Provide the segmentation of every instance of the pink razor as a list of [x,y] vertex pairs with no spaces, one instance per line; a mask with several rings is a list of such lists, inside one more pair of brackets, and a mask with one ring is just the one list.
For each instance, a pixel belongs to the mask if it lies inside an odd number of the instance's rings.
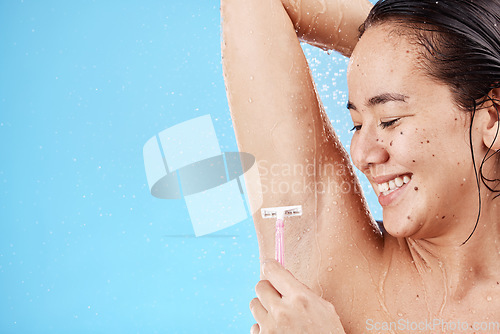
[[275,258],[280,264],[284,266],[284,220],[285,216],[289,217],[294,216],[298,216],[302,215],[302,205],[296,206],[289,206],[283,207],[265,208],[261,209],[261,213],[263,218],[276,218],[275,243]]

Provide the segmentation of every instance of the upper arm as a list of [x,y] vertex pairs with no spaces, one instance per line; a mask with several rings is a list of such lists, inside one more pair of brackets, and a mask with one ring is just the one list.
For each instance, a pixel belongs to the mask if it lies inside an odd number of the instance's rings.
[[[223,0],[222,5],[223,31],[223,63],[228,99],[239,149],[254,155],[259,167],[262,188],[259,194],[249,192],[249,197],[263,196],[263,207],[303,205],[303,216],[285,221],[285,244],[286,264],[295,276],[310,286],[318,280],[318,268],[325,268],[331,262],[342,262],[344,257],[360,262],[367,257],[375,256],[381,244],[381,237],[370,226],[371,218],[361,193],[354,190],[357,183],[349,158],[336,136],[317,96],[307,63],[294,30],[293,25],[279,0],[242,1],[238,0]],[[274,255],[274,221],[262,219],[259,211],[254,217],[262,259]]]

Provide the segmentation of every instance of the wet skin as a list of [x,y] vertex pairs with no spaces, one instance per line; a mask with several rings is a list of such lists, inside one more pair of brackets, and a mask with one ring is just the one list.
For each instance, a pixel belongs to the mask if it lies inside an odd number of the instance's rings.
[[[271,180],[288,184],[333,184],[326,192],[292,191],[285,194],[271,191],[249,191],[250,201],[263,197],[263,207],[302,204],[304,215],[285,225],[285,264],[293,275],[263,275],[256,287],[257,299],[250,304],[256,320],[265,333],[269,312],[284,315],[283,328],[307,326],[300,318],[312,319],[306,312],[321,314],[337,313],[347,333],[367,333],[367,321],[386,322],[395,320],[424,321],[432,318],[468,322],[500,319],[500,277],[500,231],[498,222],[500,207],[483,191],[483,210],[478,230],[466,245],[460,246],[473,229],[477,213],[477,194],[468,143],[468,120],[466,114],[457,108],[447,87],[431,80],[414,67],[415,51],[408,43],[380,27],[369,28],[355,48],[349,70],[349,97],[354,124],[361,127],[353,136],[351,151],[353,161],[368,177],[378,193],[378,183],[384,184],[392,178],[408,176],[408,182],[398,190],[378,197],[384,208],[384,222],[390,234],[382,236],[370,227],[372,220],[361,194],[354,191],[337,191],[345,183],[352,185],[357,181],[350,171],[350,163],[319,103],[305,58],[296,36],[295,26],[279,1],[267,0],[244,1],[228,0],[221,2],[224,25],[223,64],[230,108],[239,148],[271,166],[283,164],[304,166],[311,163],[332,165],[347,172],[342,175],[290,175],[281,170]],[[254,217],[261,262],[274,256],[274,226],[255,213]],[[488,117],[478,112],[475,120],[473,147],[479,158],[485,153],[482,125]],[[314,328],[327,328],[331,314],[314,320]],[[280,286],[284,283],[296,286],[280,294]],[[334,311],[317,300],[319,296],[334,306]],[[263,185],[270,189],[271,178],[262,178]],[[485,170],[489,174],[496,167],[491,165]],[[247,185],[253,184],[253,179],[246,179]]]
[[[384,226],[390,235],[386,239],[379,284],[387,310],[385,317],[413,319],[441,318],[468,322],[500,319],[500,306],[498,224],[499,207],[490,194],[483,190],[483,208],[480,231],[464,246],[460,246],[473,229],[478,209],[478,195],[469,142],[469,115],[456,105],[449,87],[432,79],[416,66],[419,53],[415,46],[410,44],[406,36],[399,36],[389,24],[368,29],[354,50],[348,70],[349,106],[355,129],[351,145],[351,154],[354,164],[368,177],[383,207]],[[478,125],[473,127],[473,146],[477,156],[482,157],[486,152],[482,122],[487,118],[478,118]],[[411,180],[391,192],[382,192],[378,185],[405,175]],[[489,173],[499,167],[489,164]]]
[[[457,106],[448,87],[426,76],[416,65],[417,49],[407,42],[408,36],[400,37],[386,26],[369,29],[358,44],[351,60],[348,73],[350,112],[357,130],[353,136],[351,146],[351,155],[354,163],[368,178],[381,201],[385,227],[390,234],[396,237],[431,238],[453,238],[453,242],[466,239],[472,228],[470,224],[459,225],[456,218],[470,217],[473,223],[477,206],[477,187],[471,157],[468,135],[469,116]],[[378,184],[407,174],[411,179],[410,183],[388,196],[383,196],[378,189]]]

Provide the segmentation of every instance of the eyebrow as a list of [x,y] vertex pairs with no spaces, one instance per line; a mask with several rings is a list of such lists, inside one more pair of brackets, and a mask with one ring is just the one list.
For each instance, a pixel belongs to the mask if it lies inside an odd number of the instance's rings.
[[[374,106],[379,104],[383,104],[389,102],[405,102],[405,104],[408,97],[402,94],[396,93],[384,93],[377,95],[369,99],[367,103],[367,106]],[[347,109],[350,109],[357,110],[356,106],[350,101],[348,101],[347,105]]]

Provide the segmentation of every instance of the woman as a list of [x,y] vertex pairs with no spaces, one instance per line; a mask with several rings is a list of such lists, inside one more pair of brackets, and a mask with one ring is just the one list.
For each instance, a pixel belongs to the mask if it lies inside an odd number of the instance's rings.
[[[249,305],[257,323],[251,328],[254,333],[281,332],[337,333],[394,332],[500,331],[500,200],[494,200],[499,191],[499,151],[500,38],[497,26],[500,22],[500,3],[496,0],[385,0],[374,6],[361,29],[362,35],[358,42],[355,32],[368,13],[369,4],[362,1],[304,1],[302,6],[277,0],[222,0],[224,72],[233,122],[240,150],[254,154],[261,170],[262,194],[250,193],[250,198],[262,196],[264,207],[302,204],[304,216],[287,223],[285,235],[287,271],[271,260],[274,249],[274,225],[254,215],[262,262],[262,280],[256,286],[257,297]],[[351,58],[348,70],[349,108],[355,129],[350,149],[353,164],[364,173],[372,185],[383,208],[384,234],[379,231],[369,213],[346,154],[334,133],[318,99],[296,32],[302,38],[325,48],[335,48]],[[284,192],[271,188],[271,183],[314,186],[288,188],[301,190]],[[298,167],[313,164],[313,173],[305,173]],[[269,170],[274,170],[272,180],[264,177]]]

